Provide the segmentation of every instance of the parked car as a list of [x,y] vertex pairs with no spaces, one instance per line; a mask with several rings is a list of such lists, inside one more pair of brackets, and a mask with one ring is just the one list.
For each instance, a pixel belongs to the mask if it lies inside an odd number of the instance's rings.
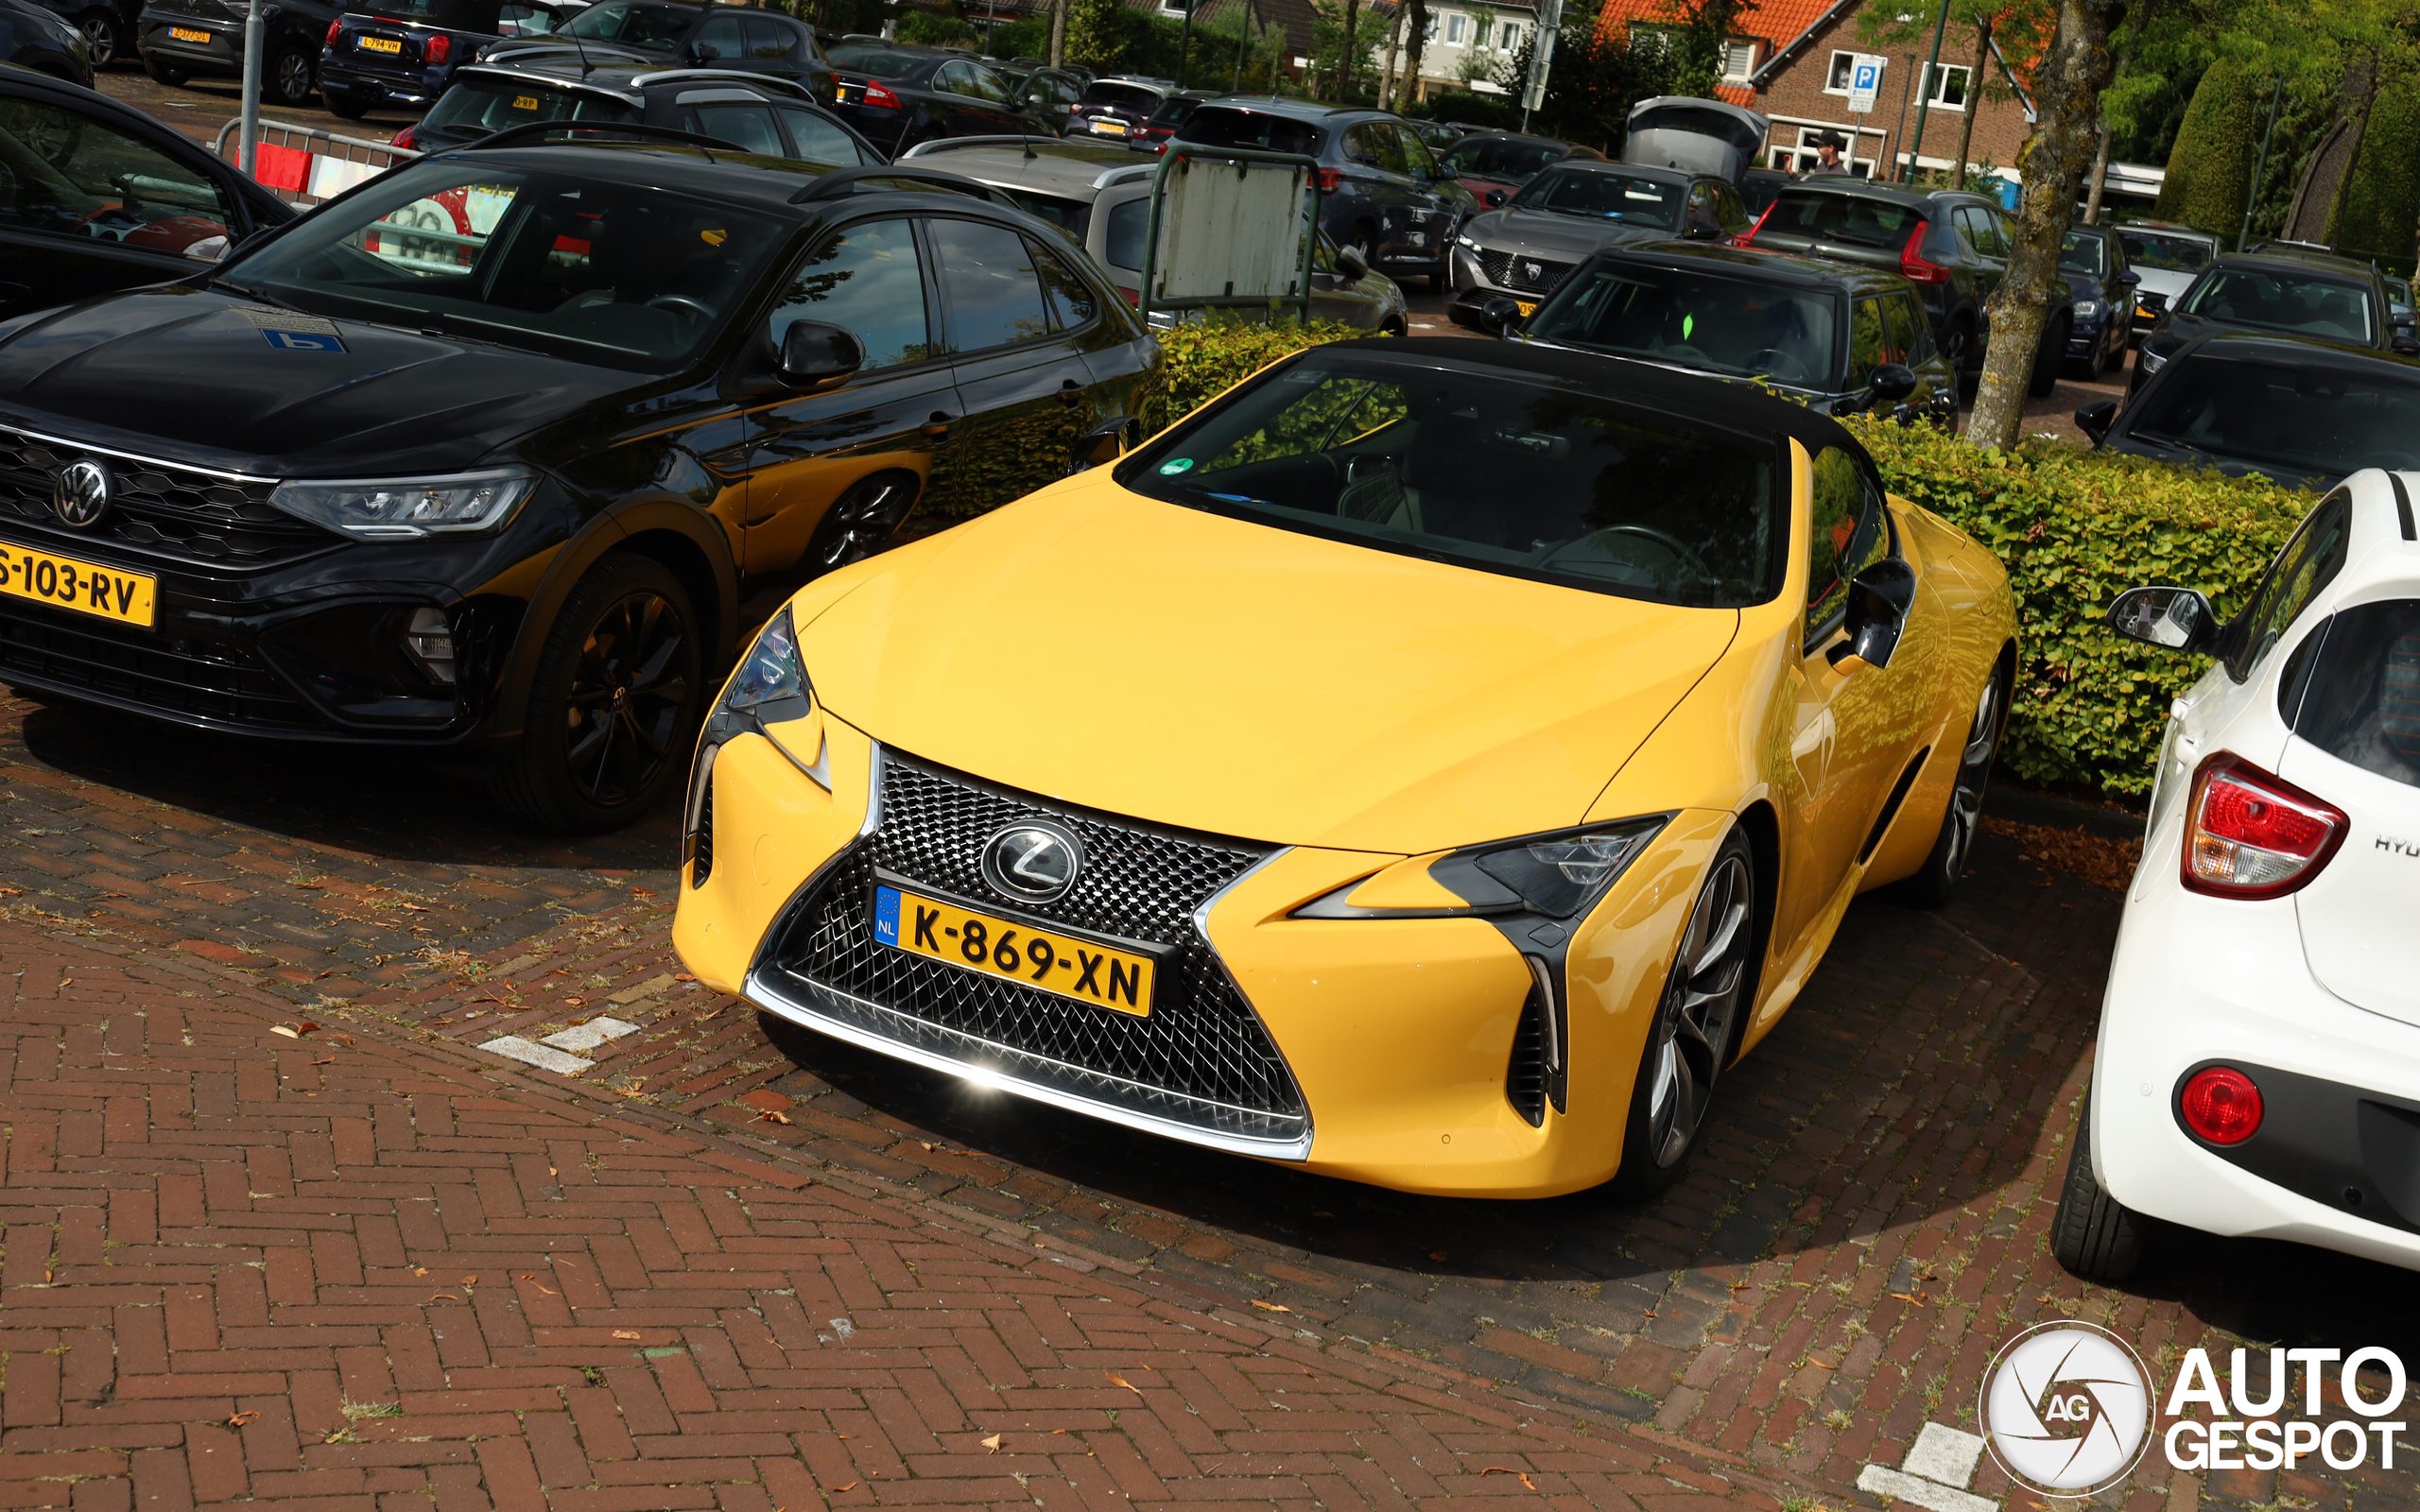
[[[899,161],[957,172],[1005,194],[1020,208],[1057,227],[1086,252],[1132,304],[1139,304],[1154,164],[1136,162],[1132,152],[1107,142],[1045,142],[1023,138],[951,138],[922,144]],[[1319,320],[1400,335],[1409,332],[1409,308],[1398,286],[1350,253],[1339,249],[1322,234],[1314,253],[1312,316]],[[1154,311],[1154,323],[1174,323],[1166,313]]]
[[1743,204],[1752,215],[1761,215],[1778,196],[1782,189],[1796,180],[1794,175],[1778,169],[1751,167],[1742,171],[1737,181]]
[[1168,94],[1149,118],[1131,131],[1127,141],[1131,149],[1160,155],[1177,130],[1202,103],[1215,96],[1206,92],[1187,91]]
[[1176,91],[1172,82],[1139,78],[1130,76],[1113,76],[1098,78],[1086,88],[1080,100],[1067,112],[1063,129],[1069,136],[1115,138],[1122,143],[1131,139]]
[[691,4],[666,0],[601,0],[579,10],[548,37],[493,44],[481,50],[481,61],[511,60],[558,52],[593,63],[630,61],[744,71],[794,80],[823,98],[830,98],[834,83],[831,67],[811,26],[778,10],[715,3]]
[[1617,244],[1672,238],[1728,240],[1745,233],[1752,224],[1733,185],[1723,179],[1670,169],[1567,159],[1530,180],[1507,205],[1472,218],[1455,239],[1452,281],[1456,293],[1449,313],[1456,323],[1477,327],[1489,301],[1509,297],[1525,318],[1590,255]]
[[[138,19],[139,51],[147,73],[155,82],[179,87],[194,77],[241,77],[247,7],[243,0],[147,0]],[[274,14],[268,13],[262,61],[262,96],[268,102],[292,108],[312,102],[316,92],[318,61],[324,48],[326,32],[345,9],[337,0],[280,0]]]
[[[583,66],[574,55],[548,51],[459,68],[447,91],[421,121],[395,136],[396,145],[429,152],[462,146],[502,130],[551,122],[606,127],[633,124],[689,131],[763,155],[845,166],[880,163],[889,160],[795,80],[726,70],[672,70],[623,61]],[[458,205],[451,211],[458,220],[468,210]]]
[[1464,219],[1477,209],[1477,201],[1441,170],[1421,137],[1400,117],[1373,110],[1255,96],[1224,98],[1201,105],[1178,128],[1173,140],[1201,146],[1254,148],[1307,156],[1320,163],[1322,226],[1340,247],[1353,250],[1369,266],[1398,279],[1425,274],[1439,293],[1451,288],[1450,249]]
[[1053,69],[1046,66],[992,65],[1012,95],[1062,128],[1092,81],[1084,72],[1063,68]]
[[1484,129],[1464,124],[1425,120],[1409,120],[1406,125],[1436,154],[1443,154],[1463,136]]
[[[1852,893],[1905,879],[1911,902],[1945,900],[1962,869],[2014,669],[2014,610],[1999,561],[1940,518],[1888,498],[1868,456],[1840,423],[1774,395],[1651,366],[1516,343],[1419,337],[1321,345],[1274,364],[1130,455],[806,588],[769,623],[716,708],[695,765],[674,943],[700,983],[823,1035],[1137,1131],[1395,1188],[1488,1197],[1539,1196],[1613,1183],[1634,1197],[1678,1179],[1729,1067],[1776,1022]],[[1082,697],[959,696],[972,669],[1040,668]]]
[[2175,653],[2216,658],[2171,711],[2158,757],[2143,848],[2110,967],[2090,1084],[2052,1232],[2053,1254],[2071,1272],[2096,1281],[2121,1281],[2161,1243],[2200,1233],[2290,1240],[2413,1269],[2420,1258],[2420,933],[2411,928],[2412,835],[2420,833],[2420,572],[2415,572],[2411,499],[2420,477],[2404,470],[2360,469],[2313,508],[2233,619],[2225,622],[2192,586],[2144,586],[2118,595],[2107,616],[2118,634]]
[[1630,109],[1621,160],[1627,163],[1718,176],[1737,184],[1770,134],[1770,118],[1744,107],[1722,100],[1685,96],[1660,96],[1640,101]]
[[2117,226],[2130,266],[2140,277],[2130,332],[2136,342],[2155,325],[2171,301],[2180,297],[2223,248],[2217,237],[2181,224],[2153,221],[2127,221]]
[[354,120],[386,104],[427,108],[443,94],[456,70],[499,41],[541,37],[552,33],[581,9],[579,5],[557,6],[548,0],[381,0],[378,12],[346,12],[329,26],[318,71],[320,94],[331,114]]
[[[661,129],[625,125],[612,146],[487,143],[407,163],[180,282],[0,323],[0,468],[40,479],[0,521],[0,550],[46,563],[34,594],[0,595],[0,680],[181,723],[265,737],[397,749],[486,768],[501,803],[532,822],[573,831],[626,825],[677,785],[701,713],[743,630],[739,608],[879,546],[911,506],[978,510],[1035,490],[1088,455],[1088,431],[1130,427],[1160,355],[1114,290],[1049,228],[966,180],[913,167],[829,168],[666,143]],[[474,197],[472,248],[417,225],[417,208],[459,194]]]
[[185,277],[247,235],[292,219],[296,212],[271,193],[187,137],[141,112],[84,88],[25,69],[0,68],[0,181],[11,184],[0,220],[0,319],[130,287]]
[[2112,401],[2100,401],[2075,411],[2076,423],[2100,447],[2194,467],[2214,467],[2232,475],[2258,474],[2293,487],[2320,486],[2365,467],[2420,468],[2420,362],[2349,344],[2245,331],[2209,331],[2181,348],[2119,410]]
[[2379,350],[2420,353],[2420,343],[2394,328],[2385,284],[2374,267],[2342,259],[2273,251],[2249,254],[2223,254],[2213,260],[2142,341],[2130,383],[2130,393],[2196,337],[2224,328],[2300,335]]
[[[1801,180],[1784,186],[1747,239],[1754,246],[1895,269],[1923,291],[1937,345],[1971,384],[1979,378],[1988,338],[1987,303],[2004,275],[2014,242],[2014,222],[1996,200],[1962,191],[1918,191],[1837,177],[1827,181]],[[2071,296],[2049,313],[2034,357],[2029,388],[2034,398],[2051,393],[2075,321]]]
[[1486,209],[1501,207],[1514,192],[1547,166],[1564,160],[1600,161],[1602,155],[1590,148],[1550,139],[1497,132],[1464,135],[1439,158],[1442,170],[1452,177]]
[[2139,278],[2128,264],[2122,238],[2112,228],[2077,225],[2063,239],[2059,266],[2070,285],[2072,320],[2065,357],[2084,378],[2098,380],[2112,367],[2122,367],[2131,343],[2131,313]]
[[[117,62],[133,61],[137,57],[137,25],[141,8],[140,0],[15,0],[5,9],[44,9],[67,22],[83,39],[90,72],[99,72]],[[5,37],[0,37],[0,60],[40,67],[20,57]],[[87,78],[54,68],[43,69],[79,83],[89,83]],[[7,26],[5,19],[0,19],[0,28]]]
[[950,51],[885,44],[852,43],[831,55],[838,76],[834,96],[838,114],[868,139],[896,157],[923,142],[952,136],[1012,134],[1057,135],[1057,118],[1039,106],[1018,98],[991,68],[971,57]]
[[1880,413],[1904,421],[1925,421],[1945,430],[1955,424],[1958,375],[1932,344],[1927,314],[1913,286],[1894,273],[1792,255],[1680,241],[1651,241],[1610,248],[1586,261],[1524,320],[1508,298],[1482,311],[1481,322],[1519,340],[1661,364],[1723,378],[1762,382],[1826,414]]

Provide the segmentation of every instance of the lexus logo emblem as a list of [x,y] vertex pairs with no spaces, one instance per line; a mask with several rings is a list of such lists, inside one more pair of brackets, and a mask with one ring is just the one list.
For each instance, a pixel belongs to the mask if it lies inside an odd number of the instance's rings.
[[1007,829],[988,840],[980,859],[983,880],[997,893],[1013,901],[1036,903],[1051,902],[1064,895],[1075,882],[1083,863],[1083,847],[1073,833],[1055,825],[1031,821]]
[[67,464],[57,473],[53,493],[53,508],[62,523],[72,527],[88,528],[97,524],[106,514],[112,502],[112,481],[107,468],[98,460],[87,458]]

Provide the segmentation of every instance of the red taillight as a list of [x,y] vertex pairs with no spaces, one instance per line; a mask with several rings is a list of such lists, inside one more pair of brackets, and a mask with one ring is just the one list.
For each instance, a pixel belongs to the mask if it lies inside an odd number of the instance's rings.
[[2346,834],[2350,823],[2342,811],[2226,751],[2207,759],[2196,773],[2187,811],[2181,860],[2182,884],[2192,891],[2240,899],[2273,899],[2302,887],[2324,868]]
[[396,133],[390,141],[390,146],[403,148],[410,148],[413,145],[415,127],[406,127]]
[[896,94],[878,82],[869,80],[864,87],[862,101],[867,106],[889,109],[899,109],[901,101]]
[[426,63],[442,64],[450,58],[451,39],[443,35],[437,35],[427,39],[424,44],[424,57]]
[[1139,291],[1135,289],[1127,289],[1121,288],[1121,292],[1131,306],[1139,309]]
[[339,18],[331,22],[325,35],[324,45],[333,47],[337,43],[342,28],[342,22]]
[[1323,195],[1336,193],[1340,186],[1342,176],[1341,170],[1322,168],[1317,171],[1319,190]]
[[2190,1131],[2213,1144],[2233,1145],[2247,1140],[2258,1130],[2264,1115],[2263,1100],[2256,1084],[2244,1073],[2229,1067],[2216,1066],[2201,1070],[2187,1081],[2180,1097],[2180,1113]]
[[1773,205],[1770,204],[1748,232],[1735,238],[1734,246],[1748,247],[1753,245],[1755,237],[1761,231],[1772,213]]
[[1943,284],[1949,281],[1950,269],[1926,259],[1919,249],[1929,224],[1920,219],[1903,249],[1900,267],[1903,276],[1915,283]]

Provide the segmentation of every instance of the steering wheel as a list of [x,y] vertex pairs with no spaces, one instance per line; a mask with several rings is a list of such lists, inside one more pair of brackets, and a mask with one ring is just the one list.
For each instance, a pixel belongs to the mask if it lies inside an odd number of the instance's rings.
[[690,297],[679,295],[666,295],[649,300],[645,307],[688,316],[693,318],[710,321],[713,318],[712,312],[697,300]]
[[1752,354],[1745,367],[1779,381],[1804,384],[1812,382],[1812,375],[1804,361],[1794,353],[1773,348],[1764,348]]
[[[1644,537],[1667,549],[1682,563],[1710,581],[1716,576],[1697,552],[1668,533],[1654,527],[1634,524],[1621,524],[1599,528],[1584,539],[1591,540],[1613,534],[1633,534]],[[1550,564],[1563,549],[1579,542],[1570,541],[1534,560],[1533,565],[1543,566]]]

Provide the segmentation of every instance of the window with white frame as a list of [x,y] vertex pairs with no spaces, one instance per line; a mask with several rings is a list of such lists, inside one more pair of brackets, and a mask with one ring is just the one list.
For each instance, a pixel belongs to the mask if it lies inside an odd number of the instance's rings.
[[1858,54],[1835,50],[1830,55],[1824,93],[1843,95],[1851,93],[1855,66]]
[[1516,24],[1508,22],[1499,26],[1499,48],[1508,53],[1517,53],[1522,45],[1524,29]]
[[[1795,145],[1772,145],[1768,146],[1767,166],[1783,172],[1808,173],[1821,163],[1815,140],[1827,132],[1837,132],[1848,140],[1851,145],[1841,158],[1853,177],[1871,178],[1876,169],[1876,159],[1858,156],[1860,149],[1872,149],[1876,141],[1854,128],[1824,125],[1802,125],[1794,127]],[[1779,139],[1787,129],[1776,122],[1772,135]]]
[[1471,43],[1474,47],[1484,48],[1488,45],[1492,25],[1491,19],[1483,16],[1473,18],[1473,32]]
[[1466,37],[1468,18],[1459,13],[1445,16],[1444,43],[1449,45],[1462,45]]
[[1961,111],[1965,109],[1971,79],[1971,71],[1967,66],[1936,65],[1929,94],[1931,109]]
[[1723,55],[1723,77],[1727,80],[1745,80],[1753,74],[1756,57],[1756,44],[1751,41],[1732,41],[1725,44]]

